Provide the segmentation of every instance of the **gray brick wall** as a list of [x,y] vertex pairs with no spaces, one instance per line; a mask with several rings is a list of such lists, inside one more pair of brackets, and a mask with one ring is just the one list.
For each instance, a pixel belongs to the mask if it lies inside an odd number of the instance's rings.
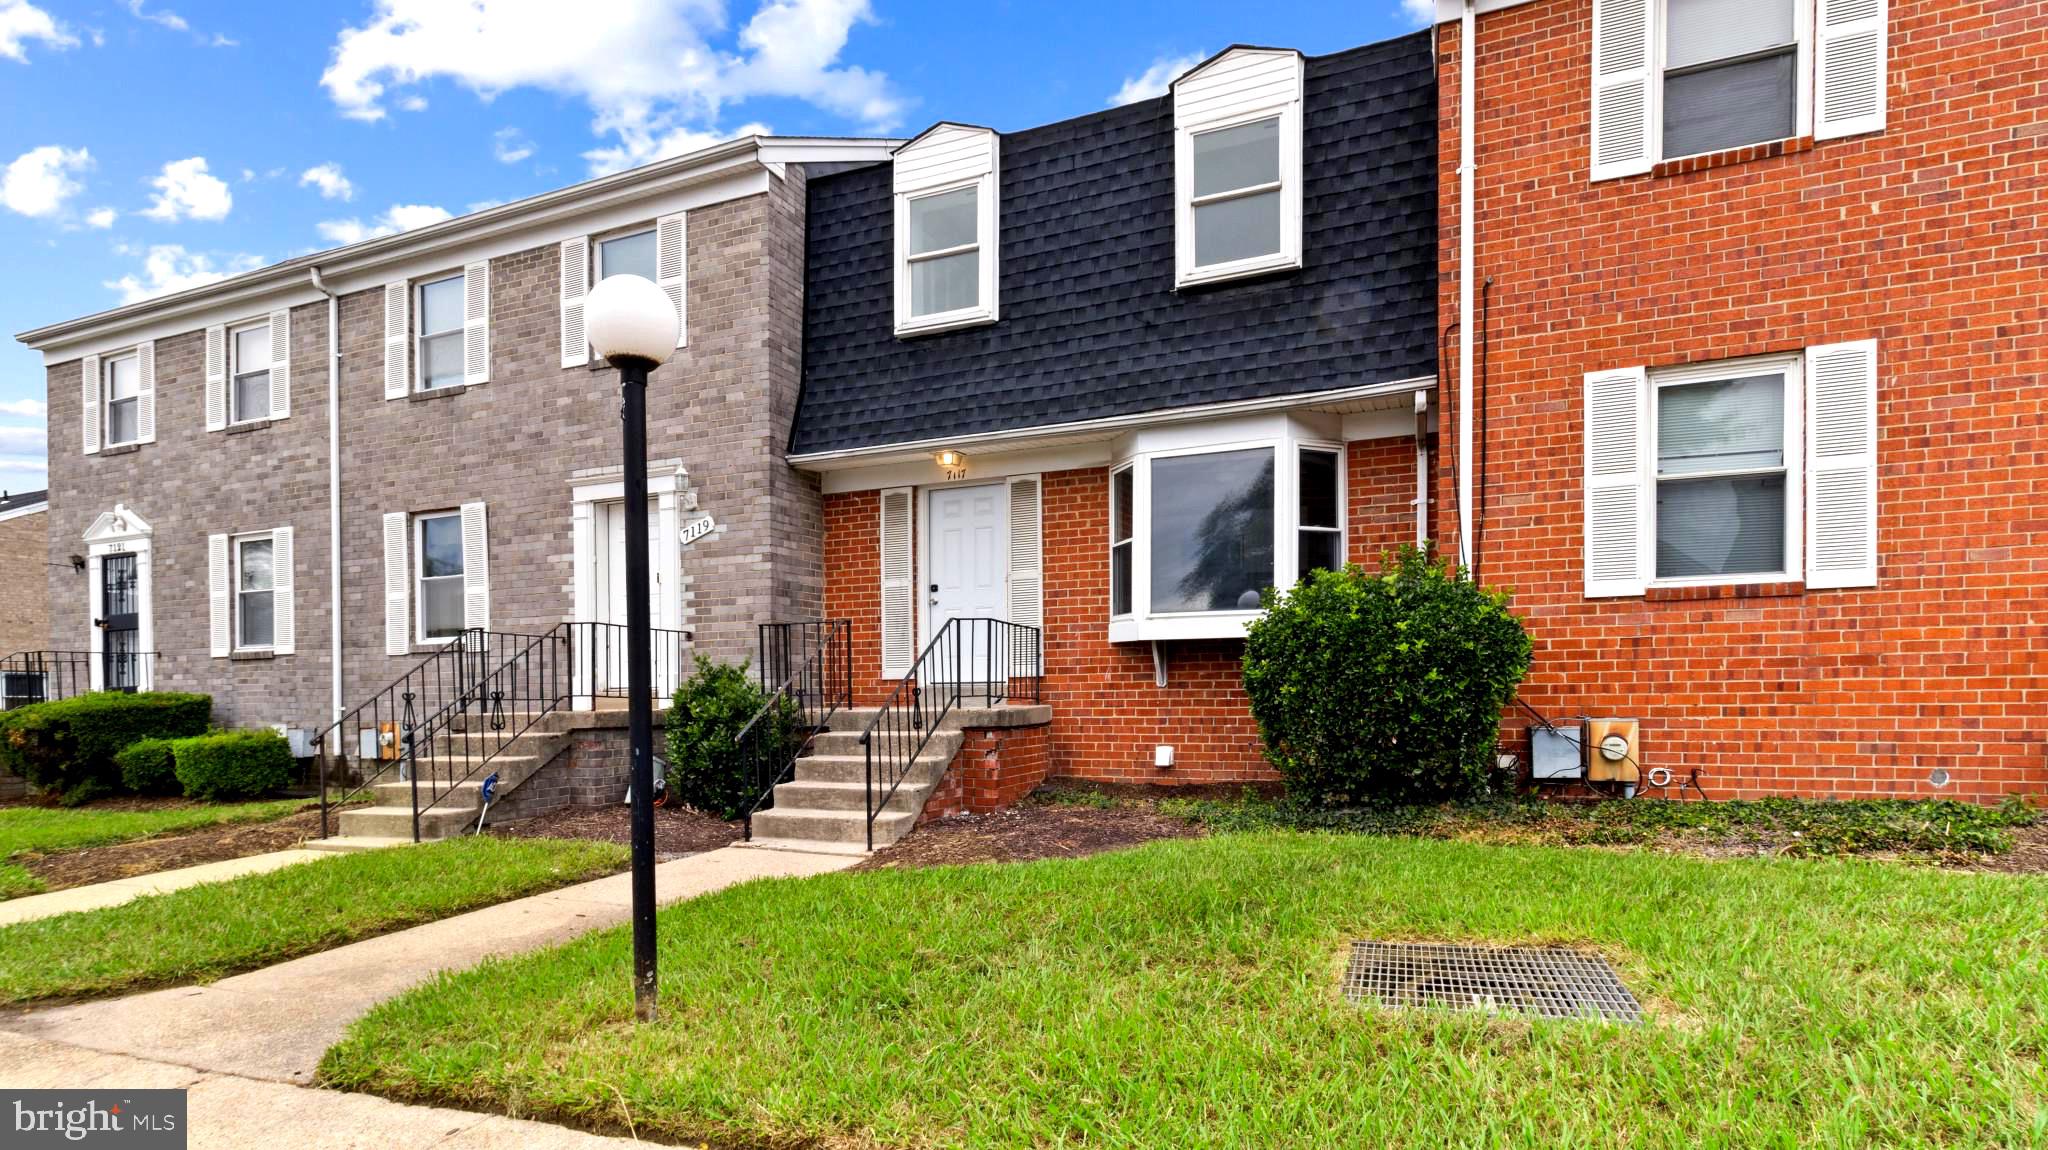
[[[79,453],[79,364],[59,363],[49,369],[53,560],[83,549],[78,538],[97,514],[122,502],[154,527],[156,640],[163,686],[213,692],[222,722],[320,725],[328,712],[329,655],[325,331],[325,303],[294,310],[294,416],[255,432],[231,435],[203,431],[202,332],[157,341],[158,441],[130,453],[90,458]],[[350,706],[388,683],[426,653],[389,657],[384,649],[382,515],[452,509],[477,499],[487,503],[492,629],[536,633],[573,615],[572,478],[620,461],[616,373],[606,369],[559,367],[558,247],[551,243],[492,260],[491,383],[398,402],[382,398],[382,291],[371,289],[340,298],[344,680]],[[752,654],[757,622],[816,613],[820,599],[820,516],[816,482],[789,469],[783,459],[799,381],[804,200],[799,171],[770,192],[690,211],[688,237],[689,346],[651,376],[648,457],[683,461],[698,510],[717,519],[719,529],[682,549],[681,566],[699,651],[727,660]],[[208,658],[205,542],[209,532],[257,530],[287,523],[295,526],[299,653],[256,664]],[[51,568],[52,616],[58,645],[85,645],[89,621],[82,578]]]
[[48,513],[34,513],[0,521],[0,590],[0,637],[0,656],[20,651],[50,648],[51,634],[46,572],[49,550],[46,538],[50,519]]

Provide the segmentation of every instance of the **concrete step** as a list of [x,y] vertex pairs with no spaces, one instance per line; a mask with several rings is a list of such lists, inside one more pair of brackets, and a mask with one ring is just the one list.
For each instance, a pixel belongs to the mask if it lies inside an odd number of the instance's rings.
[[[867,759],[858,755],[814,755],[797,758],[795,762],[795,778],[799,781],[865,783],[869,776]],[[960,736],[954,735],[948,740],[943,734],[934,738],[906,774],[911,777],[938,777],[952,760],[960,744]],[[878,758],[876,768],[878,774],[884,771],[885,763]]]
[[[339,820],[339,828],[343,837],[400,838],[410,840],[413,832],[413,812],[410,805],[400,806],[374,806],[343,811]],[[460,796],[452,796],[442,804],[420,813],[420,836],[423,841],[451,837],[474,825],[477,815],[476,808],[463,809],[446,806],[447,802],[456,802]]]
[[846,843],[764,837],[757,834],[753,839],[731,844],[735,848],[786,851],[800,853],[863,857],[867,852],[864,839],[860,842]]
[[[775,807],[758,813],[752,818],[756,839],[812,843],[865,845],[868,833],[866,813],[862,810],[840,811]],[[917,817],[915,811],[886,811],[877,816],[874,826],[874,843],[877,848],[895,843],[914,827]]]
[[[775,789],[774,808],[867,812],[867,789],[863,782],[800,781],[779,784]],[[920,811],[936,778],[908,779],[885,802],[884,811]]]

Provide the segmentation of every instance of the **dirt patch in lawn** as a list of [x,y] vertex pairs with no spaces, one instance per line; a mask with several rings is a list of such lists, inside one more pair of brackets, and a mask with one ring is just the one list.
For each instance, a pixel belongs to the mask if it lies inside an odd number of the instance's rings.
[[[584,839],[630,845],[629,808],[622,803],[595,807],[568,807],[528,818],[487,827],[488,834],[518,838]],[[725,847],[740,839],[743,825],[737,821],[728,822],[688,808],[667,808],[654,811],[656,858],[663,861]]]
[[1159,839],[1195,837],[1206,833],[1200,826],[1157,812],[1157,788],[1127,787],[1077,789],[1057,786],[1039,791],[1017,806],[984,815],[962,814],[928,822],[897,843],[874,853],[852,869],[863,870],[1078,857],[1131,847]]
[[[35,874],[51,891],[293,848],[306,839],[319,835],[318,805],[270,822],[221,825],[169,836],[42,855],[17,855],[12,861]],[[164,809],[165,802],[149,800],[116,800],[93,803],[91,809],[130,810]]]
[[1952,864],[1959,869],[2004,873],[2033,874],[2048,874],[2048,819],[2030,826],[2012,828],[2013,848],[2004,853],[1969,857]]

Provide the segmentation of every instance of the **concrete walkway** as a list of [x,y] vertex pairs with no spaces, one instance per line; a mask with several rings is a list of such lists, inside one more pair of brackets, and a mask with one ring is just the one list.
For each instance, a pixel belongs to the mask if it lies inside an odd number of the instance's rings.
[[279,869],[291,865],[331,857],[320,850],[288,849],[70,888],[0,902],[0,927],[61,914],[116,906],[146,894],[162,893],[196,885]]
[[[598,1146],[610,1143],[553,1127],[307,1089],[322,1054],[366,1010],[441,971],[468,968],[490,957],[530,950],[625,921],[630,917],[630,876],[621,874],[498,905],[214,982],[0,1018],[0,1087],[88,1084],[85,1075],[108,1085],[145,1086],[142,1076],[190,1074],[193,1146]],[[850,857],[728,847],[657,866],[657,897],[664,905],[753,879],[804,876],[844,869],[858,860]]]

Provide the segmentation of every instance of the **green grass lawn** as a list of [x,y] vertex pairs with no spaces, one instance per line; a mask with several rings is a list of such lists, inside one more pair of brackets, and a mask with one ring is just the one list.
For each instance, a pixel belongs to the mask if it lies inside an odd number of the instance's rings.
[[10,860],[25,854],[41,854],[100,846],[198,830],[217,825],[272,821],[305,807],[304,799],[221,804],[168,805],[154,810],[123,810],[88,807],[72,808],[25,806],[0,808],[0,900],[41,892],[45,886],[29,870]]
[[[650,1027],[631,1023],[629,935],[622,928],[436,980],[371,1012],[324,1059],[330,1085],[663,1137],[750,1145],[1025,1146],[2007,1146],[2048,1144],[2048,880],[1844,860],[1735,860],[1393,838],[1271,832],[1174,841],[1079,860],[846,874],[733,888],[662,912],[662,1019]],[[1597,948],[1615,963],[1652,1017],[1639,1027],[1361,1008],[1336,993],[1345,943],[1359,937],[1563,944]]]
[[213,979],[520,896],[613,872],[625,866],[626,849],[613,844],[563,840],[469,837],[417,846],[346,854],[268,872],[141,898],[127,904],[0,927],[0,1002],[115,994],[151,987]]

